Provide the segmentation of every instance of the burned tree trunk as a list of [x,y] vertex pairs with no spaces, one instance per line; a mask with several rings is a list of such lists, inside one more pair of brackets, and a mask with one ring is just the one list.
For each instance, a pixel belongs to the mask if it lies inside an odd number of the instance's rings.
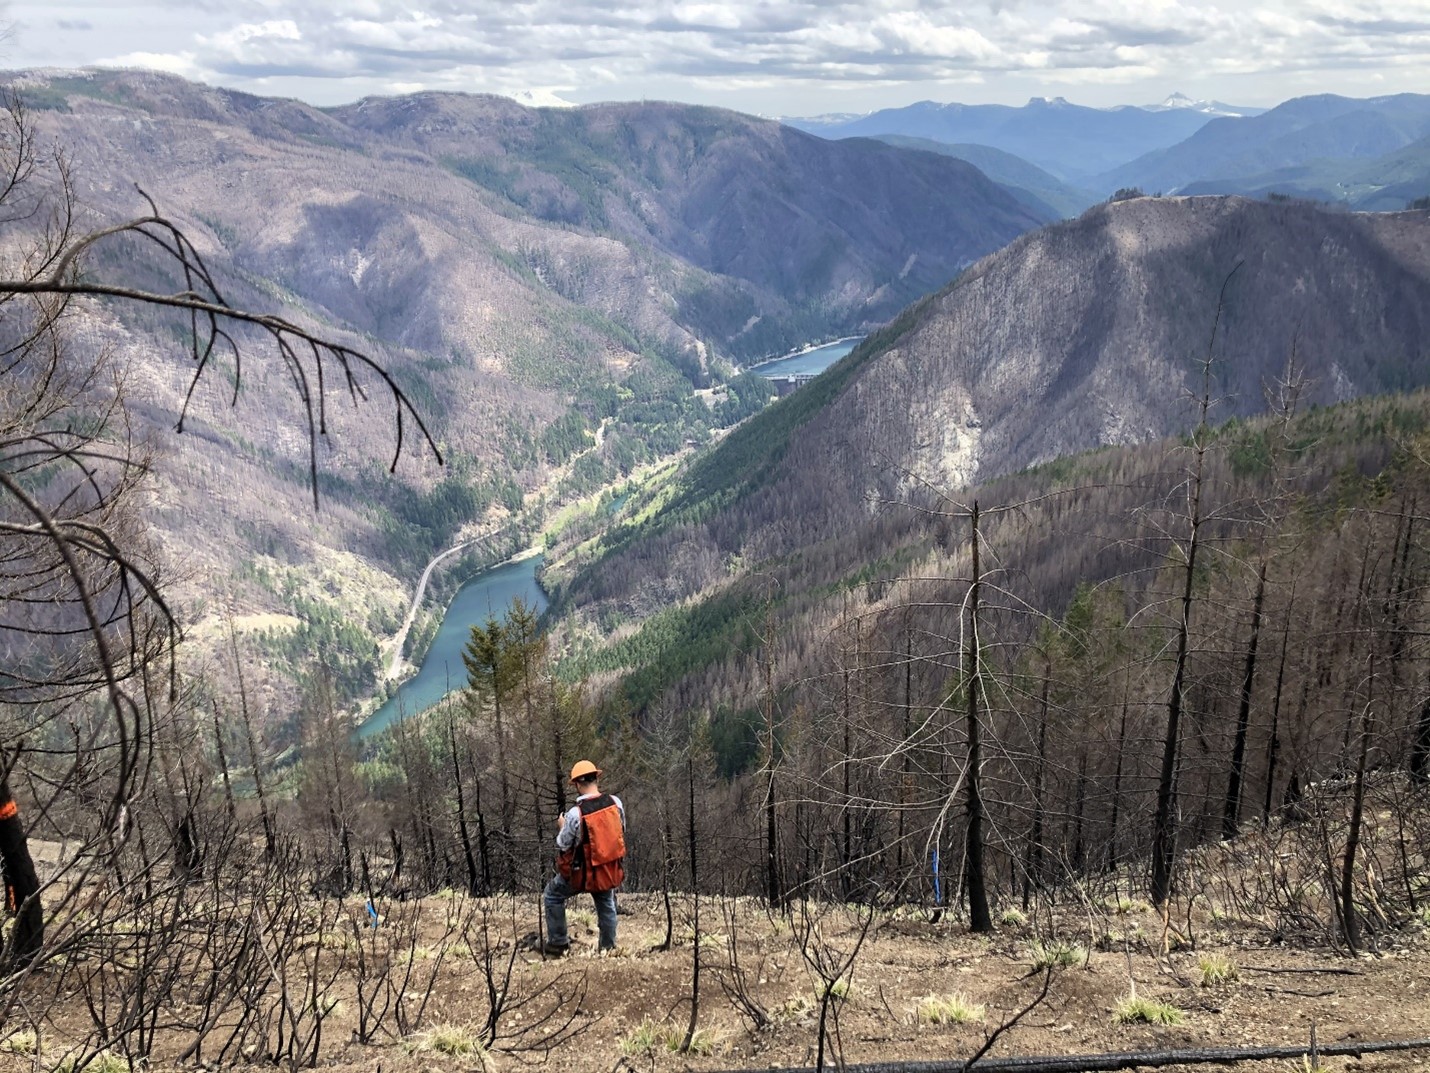
[[1266,584],[1267,565],[1264,559],[1260,565],[1253,605],[1252,620],[1241,687],[1235,736],[1223,814],[1222,833],[1224,839],[1233,839],[1237,832],[1241,806],[1247,736],[1250,722],[1250,713]]
[[971,509],[972,569],[969,596],[969,631],[966,660],[967,704],[967,817],[966,862],[971,930],[978,933],[990,932],[993,928],[986,887],[983,826],[984,814],[981,781],[981,747],[979,701],[981,679],[979,621],[980,578],[979,509],[976,500]]
[[456,799],[458,826],[466,870],[468,892],[475,897],[479,892],[479,876],[471,839],[466,811],[462,774],[457,746],[455,726],[455,717],[449,716],[448,727],[449,748]]

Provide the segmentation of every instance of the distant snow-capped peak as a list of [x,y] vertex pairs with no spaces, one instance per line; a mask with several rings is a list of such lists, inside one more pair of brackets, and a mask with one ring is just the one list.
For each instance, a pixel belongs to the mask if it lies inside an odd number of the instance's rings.
[[1181,92],[1173,92],[1159,104],[1146,106],[1146,110],[1153,111],[1187,110],[1214,116],[1234,116],[1239,117],[1254,113],[1259,110],[1235,107],[1218,101],[1199,100],[1192,98]]

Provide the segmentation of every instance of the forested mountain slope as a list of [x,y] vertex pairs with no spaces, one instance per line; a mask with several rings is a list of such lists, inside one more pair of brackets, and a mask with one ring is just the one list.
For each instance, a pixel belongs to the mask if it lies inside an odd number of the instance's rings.
[[748,565],[800,552],[892,504],[929,501],[929,490],[947,491],[1098,446],[1139,443],[1190,427],[1208,357],[1216,418],[1263,412],[1266,389],[1292,361],[1308,381],[1303,403],[1316,405],[1430,382],[1430,214],[1357,215],[1232,198],[1140,199],[1101,205],[1078,219],[1029,235],[973,267],[951,286],[915,306],[805,390],[749,421],[693,466],[645,525],[618,533],[603,560],[575,576],[568,599],[648,610],[652,592],[671,600],[713,583],[731,556]]
[[1236,193],[1258,197],[1289,196],[1342,204],[1364,211],[1398,211],[1430,195],[1430,135],[1384,155],[1367,159],[1320,159],[1288,165],[1263,173],[1195,182],[1186,185],[1182,192],[1189,194],[1213,194]]
[[[1132,861],[1139,878],[1152,845],[1160,764],[1171,742],[1178,851],[1235,835],[1248,821],[1295,822],[1311,785],[1368,770],[1403,794],[1405,772],[1423,787],[1430,778],[1430,706],[1425,706],[1425,625],[1430,619],[1430,549],[1424,537],[1430,491],[1430,395],[1423,390],[1199,428],[1190,436],[1078,455],[962,490],[848,515],[787,554],[716,559],[716,579],[699,598],[667,607],[604,647],[583,644],[585,618],[612,606],[578,605],[566,621],[569,667],[605,684],[609,718],[628,720],[661,743],[693,726],[706,728],[717,766],[736,786],[721,849],[737,859],[764,838],[780,842],[786,874],[897,886],[906,866],[935,843],[964,845],[970,779],[981,778],[991,877],[1024,869],[1051,882]],[[752,801],[788,803],[776,837]],[[685,565],[714,554],[690,539],[680,549]]]
[[1407,94],[1361,99],[1324,94],[1293,99],[1257,116],[1216,118],[1176,145],[1158,149],[1089,180],[1088,185],[1109,192],[1121,187],[1139,187],[1147,192],[1180,190],[1194,182],[1248,179],[1281,169],[1327,165],[1333,162],[1367,161],[1391,154],[1430,134],[1430,95]]
[[[313,513],[299,403],[280,361],[248,361],[237,412],[218,376],[196,398],[185,436],[168,435],[187,384],[183,325],[159,314],[91,305],[74,336],[76,345],[115,344],[132,357],[132,396],[141,431],[162,449],[153,492],[156,530],[206,611],[221,590],[235,613],[259,612],[268,652],[294,669],[322,649],[339,662],[344,693],[371,682],[378,640],[393,631],[422,563],[461,531],[507,525],[529,491],[552,481],[605,421],[602,442],[578,475],[588,483],[705,437],[724,419],[693,392],[732,374],[728,361],[873,324],[1041,220],[967,164],[872,144],[842,146],[737,114],[651,104],[542,113],[498,98],[421,95],[326,111],[139,72],[30,73],[15,82],[44,141],[61,146],[72,164],[82,228],[148,212],[136,184],[185,229],[232,301],[287,313],[370,353],[388,368],[428,420],[450,464],[405,458],[393,481],[384,472],[394,444],[391,414],[334,406],[320,449],[323,510]],[[168,290],[180,284],[156,276],[139,248],[99,246],[90,271]]]
[[878,140],[903,148],[920,149],[962,159],[974,165],[991,178],[1013,190],[1029,207],[1050,209],[1060,217],[1076,216],[1101,199],[1090,192],[1065,183],[1049,173],[1018,156],[989,146],[967,143],[948,143],[899,135],[882,135]]
[[719,277],[674,288],[678,319],[736,354],[758,356],[801,341],[778,322],[791,316],[827,331],[888,318],[912,299],[940,286],[982,250],[993,249],[1052,215],[1028,209],[973,167],[947,166],[868,142],[831,143],[777,124],[719,109],[662,103],[611,103],[575,109],[527,109],[504,98],[422,94],[406,98],[368,100],[329,112],[334,117],[391,145],[414,147],[458,174],[498,193],[540,221],[604,232],[631,246],[649,246]]

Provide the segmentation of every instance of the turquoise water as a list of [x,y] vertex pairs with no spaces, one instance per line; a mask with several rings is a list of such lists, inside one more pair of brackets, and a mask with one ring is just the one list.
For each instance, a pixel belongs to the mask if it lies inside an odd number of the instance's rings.
[[752,367],[747,370],[768,378],[793,375],[803,373],[819,373],[846,355],[861,341],[861,337],[855,337],[813,348],[800,352],[795,352]]
[[465,686],[466,674],[461,654],[470,636],[470,626],[485,623],[490,616],[501,617],[515,597],[520,597],[540,613],[548,606],[547,598],[536,581],[535,574],[544,559],[537,555],[494,567],[478,575],[461,588],[446,611],[435,637],[416,675],[404,682],[393,696],[373,713],[358,730],[359,737],[365,738],[384,729],[400,717],[414,714],[434,705],[449,692]]

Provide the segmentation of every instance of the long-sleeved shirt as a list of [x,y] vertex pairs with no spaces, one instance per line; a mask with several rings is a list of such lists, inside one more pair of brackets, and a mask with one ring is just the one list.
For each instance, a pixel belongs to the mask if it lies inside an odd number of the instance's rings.
[[[564,852],[576,845],[580,837],[582,820],[579,804],[566,811],[562,826],[556,837],[557,849]],[[624,807],[619,797],[610,795],[620,815],[623,831],[625,827],[625,818]],[[578,797],[578,802],[600,796],[600,794],[592,792]]]

